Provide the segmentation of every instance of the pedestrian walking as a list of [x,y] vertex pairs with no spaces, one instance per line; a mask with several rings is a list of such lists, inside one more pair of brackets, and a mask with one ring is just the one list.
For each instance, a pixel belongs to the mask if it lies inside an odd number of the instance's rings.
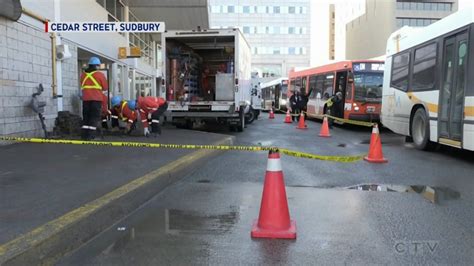
[[[341,117],[342,103],[342,99],[343,97],[341,92],[337,92],[337,93],[328,99],[326,103],[327,108],[327,112],[326,113],[331,116],[337,117]],[[328,123],[331,128],[334,122],[334,118],[328,118]]]
[[88,67],[81,75],[81,87],[83,106],[83,123],[81,135],[81,139],[86,140],[90,140],[95,138],[96,133],[101,117],[101,113],[103,98],[103,92],[108,91],[108,85],[107,80],[104,74],[98,70],[101,63],[99,58],[95,57],[91,57],[88,63]]

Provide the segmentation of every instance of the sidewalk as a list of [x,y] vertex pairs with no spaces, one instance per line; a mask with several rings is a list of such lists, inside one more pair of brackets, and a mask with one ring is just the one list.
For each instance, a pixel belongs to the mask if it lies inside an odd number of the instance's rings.
[[[108,193],[119,187],[188,155],[195,153],[195,150],[161,149],[117,147],[107,147],[83,145],[39,144],[22,143],[0,147],[0,246],[13,239],[34,229]],[[155,138],[133,137],[107,137],[104,141],[122,141],[188,144],[231,144],[232,138],[225,135],[168,128],[164,128],[162,136]],[[215,151],[207,151],[197,156],[191,157],[194,161],[201,160]],[[186,163],[174,166],[173,170],[181,170],[192,165]],[[167,173],[168,178],[172,173]]]

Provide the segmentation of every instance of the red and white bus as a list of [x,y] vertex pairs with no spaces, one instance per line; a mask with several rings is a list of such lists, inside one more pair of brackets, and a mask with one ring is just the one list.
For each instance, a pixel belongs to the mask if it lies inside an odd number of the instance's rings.
[[319,115],[328,114],[328,109],[325,104],[329,98],[338,92],[342,92],[343,98],[343,103],[339,112],[336,112],[336,116],[347,119],[363,121],[379,121],[380,117],[382,94],[384,63],[383,61],[369,60],[363,61],[344,61],[300,71],[293,71],[289,73],[290,84],[289,89],[289,93],[293,93],[295,89],[300,90],[302,94],[307,94],[311,91],[308,98],[307,111],[308,115],[321,116]]

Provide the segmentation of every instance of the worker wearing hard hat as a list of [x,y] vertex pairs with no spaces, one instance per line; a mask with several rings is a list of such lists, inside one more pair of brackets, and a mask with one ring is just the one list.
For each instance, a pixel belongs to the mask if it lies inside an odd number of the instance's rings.
[[83,106],[83,123],[81,137],[84,140],[89,140],[94,139],[101,116],[101,112],[103,99],[103,91],[108,91],[108,85],[107,80],[104,74],[98,70],[99,66],[101,63],[98,57],[91,57],[88,63],[88,68],[81,74],[81,86]]
[[[135,101],[128,101],[122,100],[121,96],[114,96],[111,101],[112,109],[112,126],[118,126],[118,119],[126,123],[125,133],[130,134],[135,127],[137,118],[137,114],[135,110],[136,106],[135,105]],[[115,118],[116,122],[113,122]]]
[[167,109],[168,108],[168,104],[164,98],[158,97],[153,97],[150,96],[146,97],[139,97],[136,103],[136,107],[140,114],[141,121],[143,126],[145,137],[150,135],[149,125],[151,121],[151,131],[156,137],[156,134],[161,134],[160,118]]

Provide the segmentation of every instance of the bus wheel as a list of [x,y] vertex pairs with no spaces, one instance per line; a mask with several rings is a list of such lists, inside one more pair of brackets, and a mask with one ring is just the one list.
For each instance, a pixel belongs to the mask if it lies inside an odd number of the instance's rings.
[[411,135],[414,144],[417,149],[424,150],[428,150],[432,148],[432,144],[429,139],[430,137],[430,130],[429,119],[424,108],[419,108],[415,113],[412,119],[411,130]]

